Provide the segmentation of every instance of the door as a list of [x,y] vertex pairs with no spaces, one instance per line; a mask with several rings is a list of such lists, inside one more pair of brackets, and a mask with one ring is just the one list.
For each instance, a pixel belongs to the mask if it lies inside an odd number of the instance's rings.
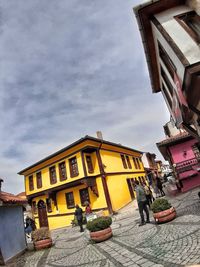
[[48,221],[47,214],[46,205],[44,201],[42,200],[41,199],[38,203],[38,209],[39,223],[40,227],[49,227],[48,225]]
[[131,179],[127,179],[127,182],[130,194],[132,200],[135,198],[134,193],[134,189],[132,185]]

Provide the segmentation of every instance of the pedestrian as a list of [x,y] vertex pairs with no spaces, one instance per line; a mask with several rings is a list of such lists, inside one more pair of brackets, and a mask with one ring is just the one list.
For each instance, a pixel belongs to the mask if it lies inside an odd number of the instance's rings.
[[158,189],[161,196],[165,196],[165,191],[164,193],[163,188],[161,180],[157,175],[156,177],[156,185]]
[[[149,212],[147,206],[146,196],[145,193],[144,188],[140,185],[138,180],[136,180],[135,183],[136,183],[136,187],[135,188],[137,201],[140,215],[141,219],[141,224],[140,222],[139,226],[142,226],[146,224],[144,223],[150,223],[149,216]],[[146,215],[146,222],[145,222],[144,218],[144,214],[143,211],[145,211]]]
[[78,224],[80,227],[80,232],[83,232],[84,230],[82,224],[83,226],[83,211],[79,206],[77,203],[76,207],[75,214]]
[[144,188],[147,201],[147,205],[148,205],[150,209],[150,205],[152,204],[154,198],[152,192],[150,188],[150,186],[145,183],[143,185]]
[[31,232],[35,230],[36,229],[35,222],[35,221],[28,216],[26,216],[25,223],[25,230],[26,236],[30,238],[30,236]]
[[85,210],[85,214],[86,220],[88,223],[89,218],[92,213],[92,210],[89,202],[87,201],[85,201],[85,207],[86,205]]

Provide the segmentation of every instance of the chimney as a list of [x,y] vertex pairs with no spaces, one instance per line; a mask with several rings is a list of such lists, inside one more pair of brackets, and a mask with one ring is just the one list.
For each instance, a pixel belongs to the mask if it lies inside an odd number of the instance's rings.
[[97,131],[96,134],[98,139],[99,139],[103,140],[103,136],[101,131]]

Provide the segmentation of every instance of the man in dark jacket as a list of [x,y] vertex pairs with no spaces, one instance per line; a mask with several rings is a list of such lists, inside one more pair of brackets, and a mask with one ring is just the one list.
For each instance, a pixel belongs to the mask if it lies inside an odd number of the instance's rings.
[[146,215],[146,223],[150,223],[149,216],[149,212],[147,206],[147,202],[145,193],[144,189],[139,183],[139,181],[134,182],[136,183],[136,189],[135,187],[136,196],[138,204],[139,211],[141,219],[141,224],[140,222],[139,226],[145,225],[144,215],[143,211],[145,211]]
[[80,205],[76,205],[75,215],[78,222],[78,224],[80,227],[80,232],[83,232],[84,230],[82,225],[83,223],[83,210],[78,206]]

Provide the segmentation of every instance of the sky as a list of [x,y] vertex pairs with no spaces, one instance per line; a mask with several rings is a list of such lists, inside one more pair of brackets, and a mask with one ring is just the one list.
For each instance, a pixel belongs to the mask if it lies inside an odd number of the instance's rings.
[[143,0],[58,0],[8,0],[0,2],[0,11],[1,15],[0,26],[0,114],[1,118],[0,129],[0,177],[4,179],[2,190],[16,194],[24,191],[24,177],[16,174],[21,170],[77,140],[86,135],[96,136],[96,131],[102,131],[104,139],[146,152],[157,153],[157,159],[163,160],[157,149],[155,143],[164,139],[163,125],[169,120],[169,114],[161,94],[152,94],[148,72],[141,40],[135,17],[132,8]]

